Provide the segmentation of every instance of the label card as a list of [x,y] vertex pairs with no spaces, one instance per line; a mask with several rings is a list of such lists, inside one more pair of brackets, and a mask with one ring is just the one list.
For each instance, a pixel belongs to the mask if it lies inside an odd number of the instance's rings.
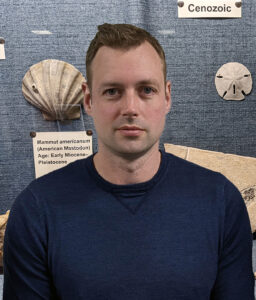
[[5,53],[4,44],[1,44],[0,42],[0,59],[3,60],[6,58],[5,55]]
[[85,131],[78,131],[74,132],[34,132],[30,134],[33,138],[33,148],[34,156],[35,174],[36,178],[37,178],[59,168],[63,167],[72,162],[79,159],[85,158],[92,154],[92,136],[87,135]]
[[181,0],[183,1],[178,0],[178,17],[181,18],[241,18],[242,14],[242,2],[237,0]]

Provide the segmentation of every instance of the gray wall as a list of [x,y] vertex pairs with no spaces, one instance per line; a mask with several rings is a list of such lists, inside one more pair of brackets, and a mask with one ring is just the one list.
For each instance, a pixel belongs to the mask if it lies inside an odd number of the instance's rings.
[[[105,22],[114,23],[131,23],[145,28],[158,38],[165,50],[167,59],[168,75],[172,82],[172,109],[167,118],[167,125],[161,142],[166,142],[255,157],[256,133],[255,126],[256,100],[255,90],[242,102],[225,101],[218,96],[214,83],[214,77],[218,69],[222,64],[233,61],[242,62],[251,72],[255,78],[256,44],[256,11],[254,1],[243,1],[242,19],[177,19],[177,1],[119,0],[98,1],[94,0],[60,1],[15,0],[7,1],[0,0],[0,14],[1,18],[0,35],[5,38],[6,60],[0,60],[0,192],[0,213],[4,213],[9,208],[17,195],[34,177],[33,155],[30,131],[58,131],[58,123],[44,121],[39,111],[25,101],[21,91],[22,78],[30,66],[42,60],[51,58],[63,60],[72,64],[85,74],[85,66],[84,59],[86,50],[97,29],[97,25]],[[84,114],[84,129],[93,129],[92,121]],[[32,30],[50,30],[52,35],[35,35]],[[81,129],[81,120],[73,125]],[[94,133],[94,150],[97,146]]]

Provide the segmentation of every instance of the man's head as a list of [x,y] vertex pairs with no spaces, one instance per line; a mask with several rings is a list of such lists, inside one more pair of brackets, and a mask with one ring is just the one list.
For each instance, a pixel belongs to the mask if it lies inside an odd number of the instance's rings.
[[133,25],[127,24],[108,24],[107,23],[98,26],[98,31],[94,38],[91,42],[87,52],[86,59],[86,71],[87,83],[90,89],[92,85],[92,79],[93,73],[91,67],[92,62],[95,56],[98,51],[102,46],[106,46],[115,49],[119,49],[128,50],[133,47],[137,47],[146,41],[155,49],[159,56],[162,62],[163,68],[164,79],[166,82],[166,68],[165,55],[163,50],[161,46],[157,40],[149,33],[143,29],[137,27]]
[[[96,37],[89,48],[87,55],[87,75],[87,83],[83,83],[84,99],[84,106],[87,113],[93,118],[98,140],[98,153],[110,154],[126,157],[137,157],[143,155],[151,150],[156,152],[158,149],[159,139],[164,128],[165,118],[170,108],[171,101],[170,92],[170,82],[165,80],[164,54],[162,48],[156,40],[143,30],[130,25],[121,25],[102,25],[105,30],[109,27],[111,28],[103,34],[104,39],[99,37],[101,34],[97,33]],[[155,48],[152,43],[157,46]],[[113,26],[115,30],[111,29]],[[124,36],[128,37],[126,40]]]

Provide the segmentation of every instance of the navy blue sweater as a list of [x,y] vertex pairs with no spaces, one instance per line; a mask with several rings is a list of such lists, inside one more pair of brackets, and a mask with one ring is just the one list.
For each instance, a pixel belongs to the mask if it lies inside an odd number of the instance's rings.
[[157,174],[148,182],[130,185],[114,185],[101,178],[94,168],[92,157],[74,162],[66,167],[35,180],[20,194],[13,205],[6,230],[4,250],[4,300],[20,299],[25,300],[41,299],[88,300],[254,300],[254,281],[252,269],[252,241],[248,215],[243,201],[237,189],[222,175],[203,168],[166,153],[162,153],[161,164]]

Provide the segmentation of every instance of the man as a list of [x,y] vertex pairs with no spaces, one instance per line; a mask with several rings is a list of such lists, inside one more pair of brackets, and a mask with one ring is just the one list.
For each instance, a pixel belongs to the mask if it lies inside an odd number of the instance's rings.
[[105,24],[98,27],[99,31],[90,45],[86,59],[87,83],[83,83],[85,111],[93,118],[98,138],[98,152],[87,159],[74,162],[66,167],[42,177],[31,183],[16,200],[12,208],[6,232],[4,264],[4,299],[63,299],[154,300],[213,300],[253,300],[254,283],[251,258],[252,240],[247,210],[237,189],[221,175],[159,151],[159,139],[164,127],[165,117],[171,107],[170,82],[166,80],[166,68],[164,52],[155,38],[145,31],[132,25],[115,25]]

